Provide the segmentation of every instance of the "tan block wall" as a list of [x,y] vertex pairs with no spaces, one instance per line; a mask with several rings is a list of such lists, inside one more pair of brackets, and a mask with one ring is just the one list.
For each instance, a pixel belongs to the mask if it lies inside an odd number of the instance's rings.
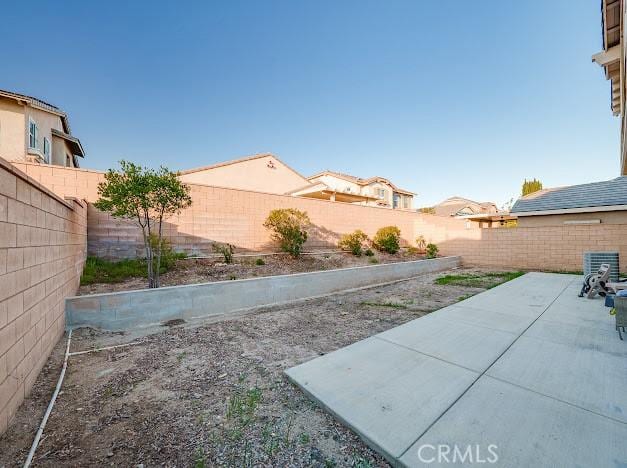
[[39,372],[64,330],[64,298],[76,293],[86,253],[86,203],[62,199],[49,191],[4,160],[0,158],[0,434],[4,431],[17,409],[29,392]]
[[[591,213],[585,215],[585,219],[600,218],[604,222],[594,225],[563,225],[568,216],[536,217],[538,224],[525,227],[494,229],[481,229],[473,222],[419,213],[402,211],[231,189],[192,185],[193,206],[179,216],[169,220],[166,233],[179,248],[189,251],[210,251],[211,241],[230,242],[241,249],[258,250],[273,250],[268,233],[261,225],[269,211],[275,208],[292,207],[307,211],[315,225],[308,248],[334,245],[341,234],[361,228],[370,236],[381,226],[393,224],[399,227],[406,242],[411,244],[418,235],[423,235],[427,241],[437,243],[443,255],[461,255],[464,263],[495,268],[514,268],[552,270],[581,270],[583,252],[590,250],[617,250],[622,255],[623,270],[627,272],[627,212],[613,214]],[[88,225],[90,252],[101,255],[120,256],[135,254],[141,250],[137,229],[128,223],[113,219],[90,206]],[[19,164],[29,175],[59,194],[77,196],[93,202],[97,199],[97,184],[104,177],[101,172],[79,169],[53,168],[32,164]],[[549,220],[553,225],[545,225]]]
[[[531,270],[564,271],[581,271],[584,251],[618,251],[620,256],[621,270],[627,273],[627,220],[625,216],[615,216],[606,222],[592,225],[576,225],[562,224],[566,218],[554,217],[555,225],[493,229],[468,229],[445,218],[425,215],[417,228],[430,234],[439,247],[442,254],[462,256],[464,264],[500,268],[517,268]],[[600,218],[596,213],[593,217]]]

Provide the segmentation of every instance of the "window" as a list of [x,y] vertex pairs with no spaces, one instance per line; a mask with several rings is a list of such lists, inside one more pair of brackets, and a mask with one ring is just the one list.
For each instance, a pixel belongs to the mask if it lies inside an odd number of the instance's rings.
[[386,189],[381,188],[377,188],[376,190],[377,196],[379,199],[386,199],[387,197],[387,193]]
[[394,193],[393,196],[393,208],[395,208],[395,209],[400,207],[400,195],[396,193]]
[[36,149],[38,149],[38,127],[35,121],[31,118],[29,118],[29,148]]
[[43,139],[43,155],[45,163],[50,164],[50,151],[51,153],[50,141],[45,136]]
[[403,208],[408,209],[410,208],[410,197],[405,196],[404,198],[403,196]]
[[70,155],[66,154],[66,159],[65,166],[68,167],[72,167],[71,163],[71,159]]

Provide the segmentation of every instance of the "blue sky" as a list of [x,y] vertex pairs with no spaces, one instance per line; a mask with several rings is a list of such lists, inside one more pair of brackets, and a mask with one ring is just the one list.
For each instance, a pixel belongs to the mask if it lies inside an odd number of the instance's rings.
[[453,194],[501,203],[518,194],[523,178],[537,177],[547,186],[566,185],[613,178],[619,174],[619,123],[609,110],[610,89],[600,69],[589,57],[601,49],[599,0],[453,1],[250,1],[210,2],[12,2],[4,7],[0,41],[3,61],[0,88],[35,95],[68,111],[73,130],[89,153],[82,166],[106,170],[122,158],[148,165],[184,169],[261,152],[272,152],[305,176],[327,168],[360,176],[381,175],[418,194],[415,206],[429,205]]

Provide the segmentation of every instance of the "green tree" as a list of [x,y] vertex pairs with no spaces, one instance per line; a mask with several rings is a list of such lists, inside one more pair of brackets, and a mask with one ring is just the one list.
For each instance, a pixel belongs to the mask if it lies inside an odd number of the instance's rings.
[[190,189],[178,179],[177,174],[162,166],[157,170],[143,167],[127,161],[121,160],[119,170],[110,169],[105,175],[105,181],[100,183],[98,187],[99,200],[93,205],[100,210],[109,213],[114,217],[134,220],[142,229],[148,274],[148,288],[158,288],[160,284],[160,273],[163,242],[162,234],[163,220],[190,206],[192,202],[189,193]]
[[522,186],[522,196],[524,196],[533,193],[537,191],[542,190],[543,187],[541,182],[538,180],[534,178],[535,179],[529,180],[525,179]]

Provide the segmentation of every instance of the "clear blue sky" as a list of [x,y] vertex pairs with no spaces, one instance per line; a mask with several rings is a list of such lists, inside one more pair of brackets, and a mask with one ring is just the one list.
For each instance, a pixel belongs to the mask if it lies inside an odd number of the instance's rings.
[[328,168],[361,176],[381,175],[419,195],[415,206],[429,205],[451,195],[502,202],[518,193],[523,178],[539,177],[546,186],[565,185],[612,178],[619,174],[619,123],[609,110],[610,89],[599,68],[589,57],[601,49],[600,0],[452,1],[230,1],[216,2],[32,2],[12,2],[4,6],[0,42],[2,58],[0,88],[35,95],[68,111],[73,130],[89,153],[82,166],[106,170],[122,158],[153,166],[163,164],[175,169],[189,168],[260,152],[273,152],[305,176]]

